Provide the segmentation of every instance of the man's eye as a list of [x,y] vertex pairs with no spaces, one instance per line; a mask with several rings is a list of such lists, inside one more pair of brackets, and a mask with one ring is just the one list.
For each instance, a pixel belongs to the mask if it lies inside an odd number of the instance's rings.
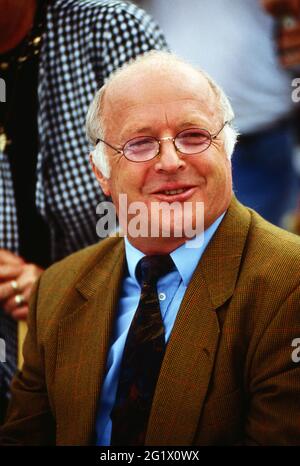
[[152,141],[143,140],[145,141],[138,141],[131,145],[133,146],[130,147],[141,147],[146,146],[152,143],[150,142]]
[[199,144],[207,142],[207,141],[209,138],[208,134],[207,134],[203,132],[198,132],[193,131],[180,135],[179,138],[178,138],[181,143],[188,144]]
[[139,139],[132,141],[131,142],[127,144],[126,149],[132,151],[141,151],[146,150],[149,148],[153,147],[153,139],[147,138],[143,138],[145,139]]

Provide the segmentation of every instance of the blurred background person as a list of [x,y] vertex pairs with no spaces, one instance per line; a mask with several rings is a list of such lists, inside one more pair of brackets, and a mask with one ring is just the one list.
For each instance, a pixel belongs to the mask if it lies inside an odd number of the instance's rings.
[[166,48],[165,40],[156,24],[142,10],[131,4],[119,1],[75,0],[0,0],[0,77],[5,86],[5,102],[0,102],[0,337],[6,343],[6,361],[0,363],[0,424],[3,419],[6,408],[9,382],[16,369],[17,351],[17,320],[26,318],[28,310],[28,300],[34,283],[44,268],[53,262],[87,245],[99,240],[96,233],[96,205],[104,198],[89,166],[87,143],[85,137],[85,117],[88,106],[94,94],[111,72],[130,59],[148,50]]
[[[274,16],[277,26],[276,43],[279,60],[282,66],[293,73],[296,77],[292,84],[294,88],[295,99],[298,103],[300,100],[300,15],[300,0],[262,0],[262,4],[267,11]],[[292,231],[300,235],[300,197],[298,194],[298,199],[296,211],[291,215],[286,218],[286,226]],[[299,174],[300,172],[300,109],[297,107],[296,126],[297,149],[296,156],[296,167]],[[300,177],[298,177],[298,186],[299,182]]]
[[[295,110],[297,106],[292,99],[292,82],[296,64],[300,64],[300,9],[298,0],[230,0],[142,0],[137,2],[153,15],[163,29],[172,50],[187,59],[193,64],[206,69],[213,78],[221,84],[231,101],[236,114],[236,126],[241,135],[233,159],[233,176],[235,193],[241,202],[255,209],[265,218],[275,224],[282,226],[285,214],[295,209],[298,190],[298,179],[294,164],[295,144]],[[289,37],[293,28],[293,38]],[[277,3],[277,8],[272,3]]]

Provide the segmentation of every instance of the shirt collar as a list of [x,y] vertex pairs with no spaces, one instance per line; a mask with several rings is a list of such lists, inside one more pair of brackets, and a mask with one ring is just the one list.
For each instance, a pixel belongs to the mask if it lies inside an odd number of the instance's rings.
[[224,212],[204,233],[201,237],[198,234],[194,239],[186,241],[183,245],[171,252],[170,254],[175,264],[177,269],[180,274],[184,284],[187,287],[196,268],[205,250],[219,226],[225,214]]
[[[175,264],[185,286],[187,287],[195,270],[197,265],[201,258],[205,250],[218,228],[225,214],[225,211],[206,231],[205,229],[203,236],[196,236],[193,240],[188,240],[179,247],[170,253],[170,255]],[[125,252],[129,275],[136,282],[137,282],[135,274],[137,263],[138,265],[139,260],[146,255],[136,248],[128,241],[127,237],[125,237]]]

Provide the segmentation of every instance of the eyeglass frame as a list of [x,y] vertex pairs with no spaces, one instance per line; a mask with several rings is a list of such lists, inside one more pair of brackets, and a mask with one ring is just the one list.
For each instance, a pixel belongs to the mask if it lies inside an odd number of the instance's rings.
[[[96,139],[96,146],[100,142],[104,143],[109,147],[125,157],[129,161],[135,163],[144,163],[152,160],[160,154],[161,148],[161,141],[168,141],[166,140],[172,141],[175,150],[181,154],[186,156],[199,154],[203,152],[208,149],[211,145],[213,140],[219,135],[226,125],[232,122],[228,120],[224,122],[221,128],[217,133],[213,135],[207,130],[203,128],[195,127],[188,128],[177,133],[175,137],[170,136],[161,138],[157,138],[153,136],[138,136],[130,139],[123,145],[122,149],[118,149],[106,141],[100,138]],[[203,151],[187,154],[182,152],[178,149],[176,145],[175,140],[178,136],[180,134],[185,131],[191,130],[193,129],[202,130],[208,133],[210,137],[210,141],[209,145],[202,150]],[[138,138],[142,138],[143,137],[147,137],[152,138],[158,142],[158,151],[151,159],[143,160],[132,160],[126,157],[124,150],[125,146],[131,141]]]

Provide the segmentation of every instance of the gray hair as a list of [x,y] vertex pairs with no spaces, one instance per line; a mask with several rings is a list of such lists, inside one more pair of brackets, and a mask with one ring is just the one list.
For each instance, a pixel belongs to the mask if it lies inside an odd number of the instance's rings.
[[153,50],[142,55],[127,63],[112,73],[103,86],[98,90],[93,99],[88,110],[86,121],[86,132],[88,140],[95,147],[91,152],[93,161],[95,165],[107,179],[110,175],[110,165],[105,152],[105,145],[101,142],[97,142],[99,138],[104,139],[104,122],[102,118],[105,92],[110,84],[121,74],[129,70],[130,68],[140,64],[150,64],[153,62],[161,68],[169,68],[175,65],[183,65],[197,71],[206,79],[217,99],[217,108],[223,116],[223,124],[226,121],[231,122],[224,127],[224,147],[226,155],[230,160],[237,140],[238,133],[231,123],[234,117],[234,113],[229,100],[220,86],[204,71],[200,69],[194,68],[191,64],[172,53],[161,51]]

